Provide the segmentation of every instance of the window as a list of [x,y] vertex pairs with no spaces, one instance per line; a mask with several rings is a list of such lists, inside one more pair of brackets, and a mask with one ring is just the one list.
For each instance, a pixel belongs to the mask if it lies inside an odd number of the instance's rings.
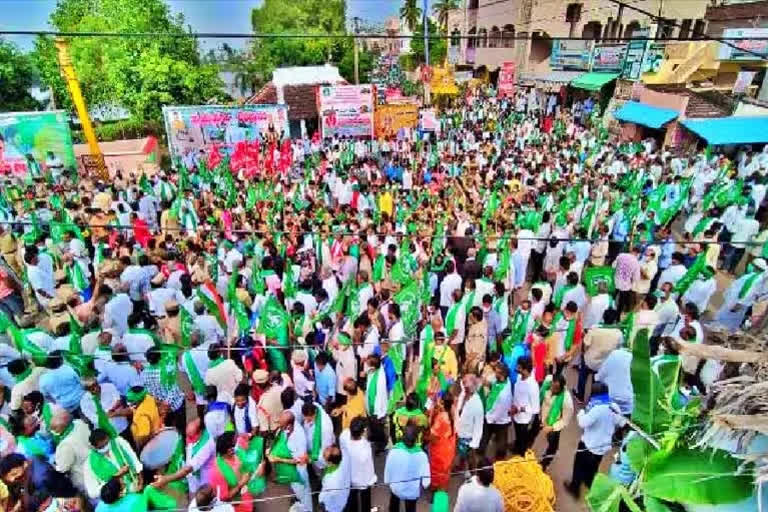
[[673,19],[669,20],[665,20],[662,22],[660,24],[658,32],[658,39],[667,39],[672,38],[674,33],[676,20]]
[[593,39],[596,41],[600,40],[602,30],[602,26],[600,22],[596,21],[592,21],[583,26],[582,32],[582,37],[586,39]]
[[694,25],[692,37],[694,39],[702,39],[705,33],[706,27],[706,20],[696,20]]
[[476,32],[477,32],[475,27],[473,27],[468,31],[468,35],[467,46],[469,48],[474,48],[476,45]]
[[488,40],[487,31],[485,28],[481,28],[478,32],[478,42],[477,47],[480,48],[486,48],[488,45]]
[[478,9],[479,5],[479,0],[470,0],[468,8],[471,9]]
[[515,44],[515,30],[514,25],[508,24],[503,27],[502,34],[502,46],[506,48],[514,48]]
[[461,34],[458,28],[454,28],[454,29],[451,34],[451,46],[459,46],[460,44]]
[[690,38],[690,33],[693,20],[689,19],[684,19],[679,30],[678,39],[685,40]]
[[502,47],[501,38],[501,32],[497,26],[493,26],[490,33],[489,40],[489,48],[498,48]]
[[581,16],[582,4],[569,4],[566,9],[566,22],[571,23],[579,23]]
[[626,27],[624,31],[624,38],[627,39],[638,36],[641,29],[640,23],[637,21],[631,21]]

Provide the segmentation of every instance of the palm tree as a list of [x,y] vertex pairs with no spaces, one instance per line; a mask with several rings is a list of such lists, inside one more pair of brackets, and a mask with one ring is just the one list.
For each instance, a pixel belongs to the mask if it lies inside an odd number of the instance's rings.
[[406,0],[399,11],[400,16],[406,23],[406,24],[411,31],[415,31],[421,20],[422,14],[422,10],[418,7],[417,2],[419,0]]
[[439,26],[442,27],[446,34],[448,33],[448,19],[450,11],[459,8],[459,0],[440,0],[433,5],[433,12],[436,14]]

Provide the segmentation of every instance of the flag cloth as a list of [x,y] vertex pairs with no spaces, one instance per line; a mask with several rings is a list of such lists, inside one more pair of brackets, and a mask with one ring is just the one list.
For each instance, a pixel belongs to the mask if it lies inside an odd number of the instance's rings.
[[274,296],[270,296],[263,308],[261,312],[259,326],[259,331],[265,335],[269,339],[276,339],[280,345],[287,345],[288,341],[288,327],[290,320],[290,316]]
[[227,315],[221,298],[216,290],[215,285],[210,281],[206,281],[199,289],[198,287],[197,295],[206,308],[217,320],[222,328],[226,329],[227,325]]
[[400,305],[401,313],[401,317],[406,336],[411,338],[415,335],[420,313],[420,298],[421,296],[419,283],[414,281],[395,295],[394,302]]

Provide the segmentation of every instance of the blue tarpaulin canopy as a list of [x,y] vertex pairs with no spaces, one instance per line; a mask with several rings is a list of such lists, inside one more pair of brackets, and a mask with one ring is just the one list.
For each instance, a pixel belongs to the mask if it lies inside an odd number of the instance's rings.
[[679,112],[672,109],[660,108],[643,103],[634,101],[630,101],[626,103],[614,113],[614,117],[620,121],[629,122],[655,129],[658,129],[667,123],[678,117]]
[[697,119],[689,119],[682,122],[685,127],[712,145],[743,144],[749,144],[768,143],[768,116],[766,117],[732,117]]

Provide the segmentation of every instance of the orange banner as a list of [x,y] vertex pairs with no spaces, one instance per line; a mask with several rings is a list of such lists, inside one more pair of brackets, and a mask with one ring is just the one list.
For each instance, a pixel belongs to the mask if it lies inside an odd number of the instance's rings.
[[401,128],[416,128],[418,123],[419,113],[418,105],[414,104],[397,104],[393,105],[383,105],[377,106],[374,116],[374,129],[375,137],[388,137],[395,136]]

